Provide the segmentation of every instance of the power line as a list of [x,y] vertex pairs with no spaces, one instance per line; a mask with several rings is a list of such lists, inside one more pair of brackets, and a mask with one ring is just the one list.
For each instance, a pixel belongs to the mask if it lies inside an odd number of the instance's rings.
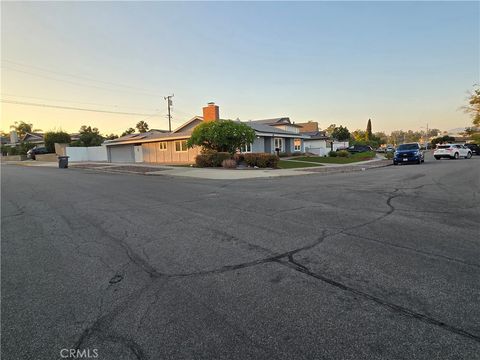
[[[73,85],[89,87],[106,90],[112,91],[112,88],[109,88],[104,86],[100,86],[88,84],[84,84],[68,80],[55,78],[50,76],[47,76],[42,74],[38,74],[22,70],[11,68],[10,67],[2,66],[2,68],[5,68],[14,71],[39,77],[61,82],[73,84]],[[139,93],[146,95],[158,97],[158,94],[155,94],[141,91],[137,91],[122,89],[115,89],[113,90],[120,91],[134,93]]]
[[66,76],[95,82],[100,83],[117,86],[118,87],[124,87],[143,92],[153,92],[142,88],[134,87],[129,85],[118,83],[100,80],[92,77],[86,76],[81,76],[74,74],[56,71],[51,70],[46,68],[27,64],[4,59],[0,61],[13,64],[18,66],[30,68],[39,70],[45,72],[51,73],[55,75]]
[[105,110],[97,109],[93,109],[74,107],[56,105],[44,104],[26,102],[9,100],[5,99],[1,99],[0,102],[18,105],[24,105],[42,107],[62,109],[71,110],[85,111],[102,113],[121,114],[123,115],[142,116],[152,117],[158,114],[132,113],[134,112],[124,112]]
[[[121,106],[109,104],[104,104],[85,102],[56,99],[31,96],[18,95],[2,93],[3,96],[15,97],[20,98],[34,99],[61,102],[79,104],[95,105],[100,106],[104,106],[109,107],[131,109],[135,108],[144,110],[149,111],[158,111],[158,109],[148,109],[132,106],[134,107],[128,106]],[[5,100],[9,100],[11,99],[7,99]]]

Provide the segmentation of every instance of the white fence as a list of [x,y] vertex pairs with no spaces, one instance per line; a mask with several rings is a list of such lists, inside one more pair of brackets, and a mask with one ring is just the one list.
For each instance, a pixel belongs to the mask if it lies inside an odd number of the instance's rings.
[[335,151],[339,149],[343,149],[349,147],[349,143],[348,141],[342,142],[335,142],[337,141],[333,142],[333,150]]
[[326,156],[329,150],[325,147],[321,147],[305,146],[305,151],[319,156]]
[[108,161],[107,150],[105,146],[97,146],[95,147],[66,147],[66,155],[69,156],[69,161]]

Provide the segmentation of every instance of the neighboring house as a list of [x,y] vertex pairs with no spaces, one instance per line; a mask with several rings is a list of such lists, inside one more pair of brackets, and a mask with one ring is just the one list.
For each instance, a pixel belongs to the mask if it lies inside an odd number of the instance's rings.
[[243,152],[259,152],[274,153],[278,151],[282,153],[287,153],[304,152],[304,140],[308,138],[308,136],[299,133],[299,126],[291,122],[288,117],[260,120],[251,120],[244,123],[246,124],[255,130],[256,138],[252,145],[241,151]]
[[78,141],[80,138],[80,133],[73,133],[69,134],[70,136],[71,142],[76,141]]
[[318,122],[310,121],[306,122],[308,123],[296,123],[296,125],[300,127],[300,133],[304,133],[320,131],[319,130]]
[[332,150],[334,151],[346,149],[349,147],[349,141],[342,141],[332,140],[326,145],[330,147],[329,151]]
[[28,143],[34,144],[38,146],[44,146],[44,135],[41,133],[35,133],[31,132],[33,133],[26,133],[21,140],[21,142],[30,142]]
[[3,145],[8,144],[10,142],[10,138],[7,136],[0,136],[0,144]]
[[194,163],[196,155],[200,152],[198,148],[187,148],[186,142],[190,137],[194,127],[204,121],[202,117],[194,117],[186,123],[181,126],[170,133],[161,132],[156,130],[137,134],[131,134],[112,140],[107,141],[103,144],[107,147],[108,162],[124,162],[128,163],[133,162],[166,163]]
[[249,123],[252,122],[257,123],[255,124],[260,124],[273,127],[290,133],[296,133],[296,134],[300,133],[300,126],[294,123],[292,123],[288,117],[280,117],[282,118],[278,118],[259,120],[250,120]]
[[[194,128],[203,122],[220,120],[219,107],[213,103],[209,103],[203,110],[203,117],[199,116],[194,117],[170,133],[151,131],[144,133],[127,135],[104,143],[107,148],[108,162],[136,162],[159,163],[193,163],[200,151],[200,147],[188,148],[186,144]],[[245,122],[248,126],[255,130],[256,137],[253,143],[248,145],[242,152],[263,152],[274,153],[277,149],[281,152],[304,152],[303,140],[309,137],[298,133],[299,127],[291,122],[289,118],[276,118],[278,119],[256,120]]]
[[311,131],[309,132],[305,132],[301,134],[306,135],[310,137],[304,140],[305,144],[305,152],[311,153],[316,155],[323,156],[327,155],[330,150],[330,143],[329,138],[324,131]]

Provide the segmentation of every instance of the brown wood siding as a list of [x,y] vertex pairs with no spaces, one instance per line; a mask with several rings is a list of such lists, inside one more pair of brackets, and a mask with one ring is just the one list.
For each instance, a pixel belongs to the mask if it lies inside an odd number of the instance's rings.
[[172,163],[194,163],[196,155],[200,152],[198,147],[190,148],[184,152],[179,152],[175,151],[175,143],[174,139],[169,141],[165,141],[167,144],[167,150],[160,149],[160,142],[156,142],[146,143],[142,144],[143,156],[144,162],[165,164]]

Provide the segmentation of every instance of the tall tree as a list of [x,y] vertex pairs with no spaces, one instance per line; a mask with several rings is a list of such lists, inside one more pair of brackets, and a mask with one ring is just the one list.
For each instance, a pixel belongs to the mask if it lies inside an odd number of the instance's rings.
[[112,134],[105,135],[105,140],[110,140],[117,139],[119,136],[115,134],[111,133]]
[[476,127],[480,127],[480,86],[476,85],[470,94],[468,100],[468,105],[464,106],[463,108],[465,112],[471,115],[472,119],[472,124]]
[[148,125],[145,121],[141,120],[143,121],[139,121],[136,125],[137,130],[141,133],[144,133],[148,131],[149,130],[149,126]]
[[387,144],[389,139],[388,140],[388,135],[384,132],[377,132],[373,134],[373,137],[377,139],[380,145],[383,144]]
[[98,129],[96,128],[92,128],[91,126],[87,126],[83,125],[80,129],[79,133],[80,133],[78,144],[77,142],[76,145],[81,146],[89,147],[94,146],[98,146],[102,144],[104,140],[104,139],[100,134]]
[[365,143],[366,136],[366,132],[362,130],[357,129],[351,133],[351,137],[354,142],[359,143]]
[[325,130],[328,135],[331,136],[336,127],[337,127],[336,124],[332,124],[325,129]]
[[129,128],[122,133],[121,136],[129,135],[135,133],[135,129],[130,127],[131,128]]
[[366,131],[365,135],[365,139],[368,141],[372,139],[372,128],[371,119],[368,119]]
[[69,134],[65,132],[61,131],[55,132],[52,131],[44,133],[44,138],[45,146],[50,154],[55,152],[55,143],[64,144],[68,144],[71,142],[71,138]]
[[12,129],[14,129],[19,137],[20,138],[22,138],[26,133],[30,133],[34,130],[32,130],[33,126],[31,123],[27,123],[23,121],[19,121],[21,122],[15,122],[14,125],[11,126]]
[[212,150],[220,152],[228,152],[233,154],[239,149],[254,142],[255,136],[255,131],[249,126],[247,124],[230,120],[217,120],[219,121],[205,122],[195,127],[190,138],[187,142],[188,147],[200,146],[207,150]]
[[350,133],[348,129],[348,128],[341,126],[337,127],[334,127],[336,128],[332,131],[331,135],[335,140],[340,141],[345,141],[349,139],[350,137]]

